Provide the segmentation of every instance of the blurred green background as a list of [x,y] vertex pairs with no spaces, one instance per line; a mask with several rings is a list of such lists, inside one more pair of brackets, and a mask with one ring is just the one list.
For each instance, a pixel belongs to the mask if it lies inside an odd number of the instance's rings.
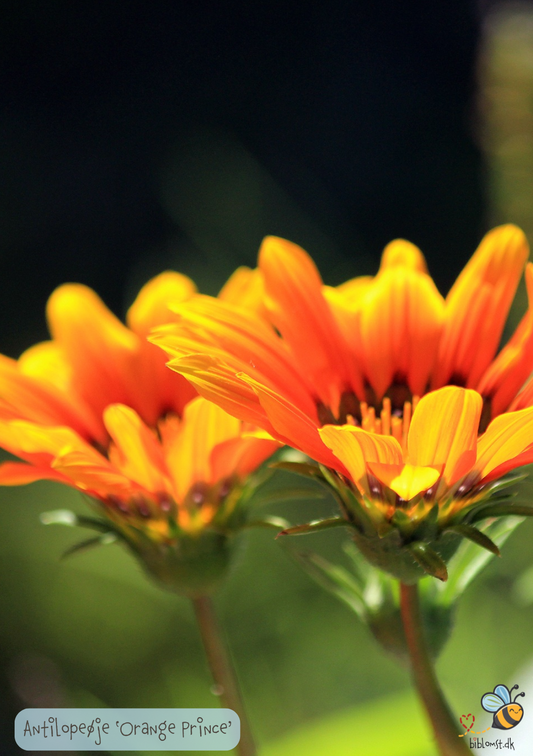
[[[204,9],[201,3],[76,4],[57,1],[46,3],[3,3],[0,50],[5,97],[0,105],[1,239],[0,347],[12,356],[46,336],[43,309],[51,289],[68,279],[92,285],[118,314],[123,314],[144,280],[170,266],[194,277],[203,291],[215,293],[237,264],[253,264],[263,234],[282,234],[310,250],[329,284],[377,270],[381,248],[392,238],[403,235],[421,246],[440,289],[445,293],[486,229],[495,223],[514,221],[533,234],[533,4],[443,2],[295,4],[270,2]],[[40,512],[60,508],[85,509],[76,493],[45,483],[0,492],[0,691],[0,739],[3,754],[21,753],[12,740],[13,717],[24,706],[194,707],[216,705],[189,603],[151,586],[131,557],[115,545],[60,561],[61,553],[84,534],[39,524]],[[431,756],[430,736],[404,670],[384,654],[350,610],[315,585],[292,560],[290,548],[314,548],[334,560],[343,534],[329,533],[280,545],[269,532],[253,532],[243,539],[235,569],[217,599],[262,755]],[[438,665],[441,679],[455,712],[480,714],[479,697],[500,682],[533,686],[533,622],[532,523],[523,524],[460,603],[455,632]],[[335,511],[333,501],[275,505],[268,510],[298,522]],[[515,324],[526,306],[522,290],[509,320]]]

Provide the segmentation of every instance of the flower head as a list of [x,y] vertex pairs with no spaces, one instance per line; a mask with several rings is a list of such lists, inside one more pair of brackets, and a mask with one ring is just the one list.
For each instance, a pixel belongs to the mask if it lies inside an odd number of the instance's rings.
[[[248,274],[264,288],[264,308],[253,315],[234,304],[200,296],[173,308],[180,320],[157,330],[151,338],[171,355],[170,367],[190,379],[199,392],[235,416],[257,424],[276,439],[297,448],[336,474],[332,483],[356,505],[344,507],[347,520],[355,519],[354,511],[366,511],[382,535],[390,525],[401,548],[417,541],[417,525],[434,509],[435,527],[424,534],[424,543],[433,542],[445,528],[460,525],[458,517],[488,494],[489,483],[513,468],[533,461],[533,438],[529,406],[533,401],[533,381],[526,382],[533,369],[533,265],[527,265],[526,274],[530,305],[510,342],[496,355],[507,315],[528,255],[527,241],[519,229],[509,224],[488,233],[444,300],[429,277],[421,250],[402,239],[387,245],[377,277],[356,278],[336,288],[325,287],[313,262],[299,246],[269,236],[260,250],[258,270]],[[386,560],[380,566],[394,569]]]
[[150,329],[173,318],[167,301],[183,301],[195,294],[195,287],[187,277],[167,271],[145,285],[128,312],[127,325],[123,325],[88,287],[69,284],[58,288],[49,299],[47,311],[52,340],[30,348],[18,361],[0,357],[0,446],[25,461],[4,463],[0,467],[0,485],[17,485],[44,478],[67,484],[91,496],[104,518],[96,527],[108,528],[128,543],[149,570],[179,590],[203,590],[227,560],[227,536],[246,521],[240,497],[249,475],[276,449],[277,443],[252,433],[254,429],[198,396],[187,380],[167,370],[163,353],[144,338]]

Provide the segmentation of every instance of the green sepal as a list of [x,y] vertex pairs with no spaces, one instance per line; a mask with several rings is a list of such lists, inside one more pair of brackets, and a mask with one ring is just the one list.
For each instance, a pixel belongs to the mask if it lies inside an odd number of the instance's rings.
[[396,509],[391,519],[391,523],[400,530],[401,534],[405,536],[410,535],[412,528],[412,523],[411,519],[407,514],[407,513],[400,509]]
[[314,532],[340,527],[350,527],[350,523],[348,523],[344,517],[333,517],[328,519],[318,520],[290,527],[283,530],[279,533],[277,537],[291,535],[302,535]]
[[273,470],[283,470],[289,472],[295,473],[308,478],[323,479],[324,477],[320,467],[306,462],[276,461],[270,464],[268,467]]
[[514,504],[505,505],[495,504],[487,504],[487,506],[480,509],[468,520],[471,522],[476,522],[482,519],[495,517],[510,516],[533,516],[533,506]]
[[[437,538],[439,531],[439,525],[438,521],[439,517],[439,504],[435,503],[424,516],[417,520],[416,515],[416,511],[413,518],[415,522],[415,526],[412,531],[413,537],[418,540],[431,541],[435,540]],[[422,502],[419,503],[423,506]]]
[[445,531],[449,531],[457,534],[473,542],[497,556],[500,557],[501,553],[497,545],[486,535],[477,529],[469,525],[463,524],[453,525],[445,528]]
[[[364,497],[360,502],[349,488],[343,489],[343,498],[338,492],[334,492],[341,509],[349,520],[363,535],[371,536],[376,535],[377,525],[372,518],[372,514],[376,514],[375,506]],[[380,519],[384,522],[384,517]]]
[[112,532],[107,532],[102,535],[77,543],[70,547],[61,555],[61,559],[65,559],[74,555],[85,551],[95,547],[110,545],[117,542],[118,538],[116,534]]
[[283,518],[275,516],[267,516],[261,519],[249,521],[244,524],[243,529],[249,529],[258,527],[263,528],[267,528],[279,530],[286,530],[291,527],[289,522]]
[[387,520],[383,520],[382,522],[377,525],[376,530],[379,538],[384,538],[393,530],[393,526]]
[[407,545],[406,547],[412,555],[415,560],[426,573],[444,582],[448,579],[446,564],[438,554],[425,543],[418,541]]
[[42,524],[47,525],[62,525],[70,527],[82,527],[94,530],[103,533],[115,532],[116,536],[120,534],[116,531],[111,522],[78,515],[70,510],[52,510],[54,511],[43,512],[39,518]]

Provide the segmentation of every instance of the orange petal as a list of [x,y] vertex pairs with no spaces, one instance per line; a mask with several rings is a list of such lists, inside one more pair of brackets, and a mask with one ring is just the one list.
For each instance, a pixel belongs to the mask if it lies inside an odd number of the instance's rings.
[[169,308],[169,303],[174,302],[179,303],[187,300],[196,293],[196,287],[193,281],[186,276],[173,271],[167,271],[160,274],[149,281],[142,288],[128,311],[126,321],[129,327],[138,334],[145,336],[155,327],[176,320]]
[[365,300],[366,293],[372,288],[374,278],[368,277],[361,277],[348,282],[336,288],[326,286],[322,288],[323,294],[329,306],[333,316],[349,350],[349,356],[352,367],[352,386],[360,399],[364,399],[362,354],[360,321],[362,308]]
[[219,300],[233,304],[243,308],[263,318],[267,318],[267,312],[263,302],[265,297],[263,276],[259,269],[251,269],[245,266],[241,266],[235,270],[221,290],[218,295]]
[[341,471],[337,460],[331,455],[319,436],[317,424],[284,397],[246,375],[239,375],[256,393],[268,419],[272,427],[271,432],[262,425],[273,437],[285,444],[295,447],[315,460],[321,463]]
[[45,466],[50,463],[53,458],[63,453],[76,450],[83,451],[90,455],[100,456],[96,450],[85,442],[79,435],[70,428],[59,426],[44,426],[23,420],[0,420],[0,447],[21,458]]
[[368,465],[371,472],[383,483],[405,500],[408,501],[420,493],[427,490],[437,481],[441,474],[441,470],[428,466],[419,466],[408,464],[402,466],[398,465],[390,465],[376,463]]
[[71,481],[60,473],[48,467],[38,467],[30,464],[15,462],[5,462],[0,465],[0,485],[7,486],[25,485],[40,480],[51,480],[59,482],[71,484]]
[[53,385],[50,381],[36,375],[24,375],[15,360],[0,355],[0,402],[2,406],[0,414],[6,417],[25,419],[40,424],[57,426],[58,425],[69,425],[86,438],[90,438],[104,442],[106,434],[102,424],[75,393],[72,388],[66,392]]
[[212,483],[234,476],[242,480],[255,470],[279,448],[281,444],[276,441],[243,436],[231,439],[217,445],[213,450],[211,455]]
[[410,464],[423,467],[444,465],[443,477],[450,486],[471,468],[475,460],[477,434],[482,406],[482,399],[476,391],[450,386],[429,393],[420,400],[414,412],[408,435],[408,460]]
[[351,362],[349,352],[322,291],[322,281],[314,263],[304,250],[296,245],[277,237],[267,237],[262,244],[259,255],[259,266],[264,276],[267,306],[273,322],[294,355],[301,373],[308,375],[316,390],[321,401],[336,414],[341,394],[351,387],[361,395],[362,385]]
[[115,468],[103,457],[96,458],[81,451],[74,451],[61,454],[52,463],[52,468],[67,477],[76,488],[104,498],[111,495],[131,497],[135,492],[146,493],[138,484]]
[[191,354],[190,356],[170,361],[167,366],[178,372],[187,378],[203,397],[219,406],[230,415],[260,427],[270,433],[273,429],[260,403],[257,395],[249,385],[237,374],[223,363],[217,361],[207,354]]
[[241,422],[210,402],[199,396],[185,407],[183,418],[180,424],[172,423],[165,430],[165,423],[161,427],[167,467],[173,478],[177,500],[182,502],[191,486],[197,483],[214,483],[211,463],[211,456],[214,448],[219,444],[240,435]]
[[389,243],[383,251],[380,268],[380,272],[397,268],[401,268],[420,273],[427,274],[427,265],[423,254],[417,246],[406,240],[402,239],[396,239]]
[[533,405],[533,376],[525,383],[523,388],[517,396],[511,403],[509,407],[510,412],[529,407]]
[[323,290],[327,297],[335,293],[337,297],[342,299],[343,303],[347,307],[357,308],[362,301],[371,284],[374,279],[372,276],[360,276],[349,280],[341,284],[334,288],[325,286]]
[[132,361],[139,344],[138,337],[122,324],[105,306],[98,296],[88,287],[75,284],[66,284],[55,290],[48,301],[47,315],[52,335],[64,352],[72,366],[74,384],[96,413],[100,414],[108,404],[117,402],[131,404],[129,385],[135,385]]
[[443,300],[430,277],[406,266],[402,266],[398,263],[385,268],[376,278],[366,295],[361,313],[361,335],[362,357],[368,378],[378,397],[382,396],[394,381],[406,382],[413,394],[422,394],[425,390],[435,362],[444,314]]
[[449,382],[458,383],[475,388],[493,358],[498,346],[512,301],[529,252],[527,241],[522,231],[514,225],[505,225],[494,229],[485,236],[477,250],[458,278],[448,295],[446,301],[445,323],[432,385],[437,388]]
[[197,296],[190,302],[176,309],[181,318],[179,324],[158,329],[149,339],[161,347],[171,356],[206,352],[218,362],[223,363],[236,373],[243,372],[250,375],[260,382],[285,395],[305,412],[314,416],[316,412],[315,396],[316,392],[309,376],[298,371],[284,341],[278,337],[268,324],[243,308],[209,297]]
[[533,463],[533,443],[524,450],[524,451],[508,460],[507,460],[491,470],[483,479],[483,483],[487,483],[503,476],[513,469]]
[[18,361],[18,367],[22,374],[51,385],[63,392],[73,391],[72,378],[72,368],[58,344],[53,341],[46,341],[34,345],[21,354]]
[[526,270],[526,282],[528,294],[529,308],[519,324],[514,334],[484,374],[478,386],[479,393],[491,399],[491,415],[494,417],[507,409],[526,380],[530,375],[533,369],[533,263],[528,263]]
[[520,457],[532,443],[533,435],[533,406],[519,411],[506,413],[495,418],[488,427],[486,432],[479,438],[478,445],[477,460],[474,468],[479,472],[481,479],[493,478],[491,474],[498,469],[502,470],[504,465],[506,471],[527,462],[520,461]]
[[403,465],[402,451],[398,441],[392,437],[380,435],[368,432],[351,425],[336,426],[332,425],[327,425],[319,430],[320,437],[324,443],[343,464],[348,471],[351,478],[362,492],[368,494],[367,467],[374,463],[399,466]]
[[104,412],[104,422],[114,444],[109,448],[109,460],[120,472],[150,492],[157,492],[166,489],[165,470],[162,448],[153,431],[148,428],[134,410],[124,405],[116,404],[107,407]]

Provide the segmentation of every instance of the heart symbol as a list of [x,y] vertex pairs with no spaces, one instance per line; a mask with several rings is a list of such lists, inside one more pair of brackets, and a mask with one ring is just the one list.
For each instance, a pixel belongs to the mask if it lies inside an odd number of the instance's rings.
[[[475,717],[473,714],[469,713],[468,715],[464,715],[460,716],[460,722],[461,724],[465,729],[467,733],[471,730],[475,722]],[[470,721],[471,718],[471,723]]]

